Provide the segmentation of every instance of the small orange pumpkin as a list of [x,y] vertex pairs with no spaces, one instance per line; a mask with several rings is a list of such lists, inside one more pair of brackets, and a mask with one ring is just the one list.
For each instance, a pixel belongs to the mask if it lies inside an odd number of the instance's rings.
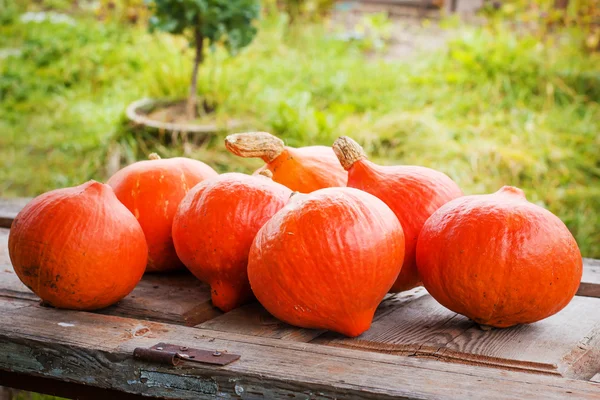
[[145,234],[149,249],[147,272],[161,272],[184,268],[182,264],[177,257],[171,235],[172,220],[180,202],[190,189],[205,179],[214,177],[218,175],[211,167],[199,161],[182,157],[162,159],[153,152],[148,160],[136,162],[122,169],[113,175],[107,182],[114,190],[119,199],[137,218]]
[[483,325],[502,327],[535,322],[555,314],[566,306],[576,293],[582,276],[582,258],[575,240],[562,221],[550,212],[527,201],[522,191],[513,187],[504,187],[494,194],[466,196],[449,202],[433,214],[422,229],[417,246],[417,264],[425,287],[435,299],[450,310],[462,314]]
[[348,186],[360,189],[373,194],[384,202],[392,209],[402,225],[406,239],[405,246],[405,255],[401,273],[390,291],[398,292],[410,289],[421,284],[416,265],[415,254],[419,232],[426,221],[438,208],[447,202],[462,195],[462,191],[455,182],[443,173],[429,168],[418,166],[380,166],[368,160],[362,147],[349,137],[340,137],[333,143],[333,149],[341,164],[348,172]]
[[178,256],[194,275],[211,286],[213,304],[225,312],[240,306],[253,299],[247,275],[248,255],[252,241],[258,231],[271,216],[284,206],[291,193],[289,189],[263,176],[253,176],[237,173],[227,173],[200,183],[191,190],[182,201],[173,221],[173,239]]
[[326,188],[306,195],[296,194],[285,207],[271,218],[257,234],[251,249],[248,264],[248,275],[252,289],[258,300],[274,316],[287,323],[306,328],[328,329],[353,337],[368,329],[377,307],[398,276],[404,255],[404,237],[401,225],[392,211],[380,200],[365,192],[350,188]]
[[330,147],[322,146],[312,146],[297,148],[285,146],[282,140],[266,132],[252,132],[228,135],[225,141],[226,148],[234,154],[243,157],[259,157],[267,164],[256,172],[267,169],[273,173],[273,180],[286,186],[292,190],[303,193],[308,193],[322,188],[346,186],[347,174],[340,166],[335,155]]
[[10,230],[8,246],[11,261],[20,280],[44,301],[53,307],[80,310],[91,310],[103,308],[115,303],[131,292],[143,275],[147,260],[147,247],[143,232],[137,220],[119,201],[109,186],[91,180],[80,186],[55,190],[36,197],[17,215]]

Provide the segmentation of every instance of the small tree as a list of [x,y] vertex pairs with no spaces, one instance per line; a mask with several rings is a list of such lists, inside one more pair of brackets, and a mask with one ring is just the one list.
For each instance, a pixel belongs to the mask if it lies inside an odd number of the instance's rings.
[[150,30],[156,29],[174,34],[186,35],[195,51],[195,55],[187,105],[187,112],[189,119],[197,117],[197,80],[198,72],[203,60],[205,42],[211,45],[221,43],[233,54],[250,43],[256,34],[256,29],[252,22],[259,17],[260,9],[259,0],[147,0],[154,15],[150,19]]

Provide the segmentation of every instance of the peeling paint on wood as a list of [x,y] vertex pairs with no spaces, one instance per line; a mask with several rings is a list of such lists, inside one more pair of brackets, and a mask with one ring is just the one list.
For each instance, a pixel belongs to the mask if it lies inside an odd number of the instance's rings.
[[213,379],[209,379],[198,377],[179,375],[169,373],[152,371],[140,370],[140,382],[149,387],[170,388],[179,389],[187,391],[196,392],[204,394],[217,394],[218,390],[218,385]]

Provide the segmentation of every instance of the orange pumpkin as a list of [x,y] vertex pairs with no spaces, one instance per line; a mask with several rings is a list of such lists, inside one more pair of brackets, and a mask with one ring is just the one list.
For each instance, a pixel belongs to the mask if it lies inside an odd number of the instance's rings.
[[565,225],[558,218],[548,211],[527,201],[522,191],[513,187],[504,187],[494,194],[466,196],[449,202],[432,215],[421,231],[417,249],[417,264],[425,287],[435,299],[450,310],[462,314],[483,325],[502,327],[535,322],[557,313],[567,305],[576,293],[582,276],[582,259],[577,244]]
[[130,293],[143,275],[147,260],[147,247],[143,232],[135,217],[120,203],[110,187],[93,180],[80,186],[55,190],[36,197],[17,215],[10,230],[8,246],[11,261],[20,280],[44,301],[53,307],[81,310],[91,310],[103,308],[115,303]]
[[183,268],[182,264],[177,257],[173,244],[171,233],[173,217],[180,202],[190,189],[205,179],[214,177],[218,175],[211,167],[199,161],[180,157],[168,159],[162,159],[157,155],[152,153],[149,160],[137,162],[122,169],[113,175],[107,183],[112,186],[118,198],[137,218],[145,234],[149,249],[147,272],[158,272],[174,270]]
[[266,132],[232,134],[226,137],[225,142],[226,148],[234,154],[243,157],[259,157],[267,164],[256,172],[267,169],[273,173],[273,180],[286,186],[292,190],[303,193],[308,193],[322,188],[346,186],[347,174],[340,166],[335,155],[330,147],[322,146],[312,146],[297,148],[285,146],[282,140]]
[[404,236],[401,225],[390,209],[380,200],[365,192],[350,188],[326,188],[306,195],[296,194],[285,207],[271,218],[258,233],[253,243],[248,264],[248,274],[252,289],[258,300],[272,315],[289,324],[307,328],[329,329],[352,337],[357,336],[368,329],[377,307],[398,276],[404,255]]
[[381,166],[369,161],[360,145],[348,137],[340,137],[334,142],[333,149],[341,164],[348,172],[348,186],[360,189],[370,193],[382,200],[392,209],[402,225],[405,236],[405,255],[401,273],[390,291],[398,292],[410,289],[421,284],[416,265],[415,254],[419,232],[426,221],[438,208],[447,202],[463,195],[457,184],[443,173],[429,168],[418,166]]
[[240,306],[253,299],[247,276],[247,267],[248,255],[252,241],[258,231],[269,218],[284,206],[291,194],[289,189],[263,176],[251,176],[238,173],[228,173],[205,181],[194,187],[182,201],[173,222],[173,239],[178,256],[194,275],[211,286],[213,304],[225,312]]

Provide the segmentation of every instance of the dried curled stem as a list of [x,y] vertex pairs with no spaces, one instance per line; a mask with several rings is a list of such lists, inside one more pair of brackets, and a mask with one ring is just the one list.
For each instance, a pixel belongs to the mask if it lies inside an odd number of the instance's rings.
[[150,155],[149,153],[148,159],[151,160],[158,160],[162,158],[156,153],[151,153]]
[[363,149],[357,142],[350,138],[346,136],[340,136],[334,143],[332,147],[334,152],[338,158],[342,166],[345,170],[349,170],[355,162],[367,158],[367,157]]
[[246,158],[251,158],[255,157],[263,159],[266,163],[270,163],[276,159],[285,149],[284,141],[266,132],[248,132],[229,135],[225,138],[225,146],[229,151],[238,156]]

